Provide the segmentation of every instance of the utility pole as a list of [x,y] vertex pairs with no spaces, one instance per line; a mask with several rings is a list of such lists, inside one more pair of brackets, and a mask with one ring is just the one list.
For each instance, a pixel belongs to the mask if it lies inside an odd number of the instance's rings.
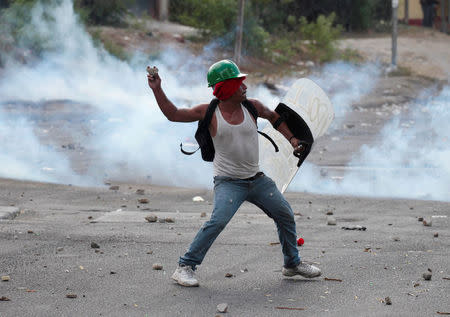
[[398,22],[398,0],[392,0],[392,61],[391,63],[394,70],[397,66],[397,48]]
[[409,25],[409,0],[405,0],[404,7],[404,21],[406,25]]
[[441,11],[441,29],[443,33],[446,33],[447,29],[447,23],[445,16],[446,18],[445,5],[445,1],[441,1],[440,3]]
[[242,41],[243,34],[244,14],[244,8],[245,0],[239,0],[238,21],[237,25],[235,45],[234,54],[234,60],[238,65],[240,62],[241,53]]

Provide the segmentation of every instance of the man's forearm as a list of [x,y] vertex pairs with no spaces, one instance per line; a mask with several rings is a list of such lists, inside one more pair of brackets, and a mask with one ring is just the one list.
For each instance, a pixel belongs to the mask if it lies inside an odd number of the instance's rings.
[[166,117],[171,121],[173,120],[174,114],[178,109],[177,108],[168,98],[164,92],[161,87],[159,87],[152,90],[158,105],[161,110]]

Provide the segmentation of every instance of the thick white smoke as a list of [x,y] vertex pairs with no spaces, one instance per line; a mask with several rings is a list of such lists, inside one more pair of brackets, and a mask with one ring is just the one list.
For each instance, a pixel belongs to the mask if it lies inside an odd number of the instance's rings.
[[[46,51],[39,60],[25,65],[9,60],[1,71],[0,84],[0,156],[0,176],[12,178],[76,184],[102,184],[105,177],[123,180],[150,181],[155,184],[210,187],[212,183],[212,165],[202,161],[200,155],[185,156],[179,152],[179,142],[193,140],[196,124],[171,123],[162,115],[147,84],[145,66],[158,65],[163,82],[163,87],[171,100],[179,107],[187,107],[211,100],[211,90],[207,88],[205,75],[208,65],[204,64],[205,56],[210,56],[207,50],[203,56],[195,56],[186,51],[167,49],[155,60],[136,55],[131,62],[121,61],[95,46],[90,36],[79,24],[71,0],[62,0],[59,5],[52,8],[36,5],[28,28],[48,39],[52,50]],[[449,200],[448,129],[445,123],[449,119],[445,109],[449,102],[449,90],[445,89],[440,96],[418,105],[418,111],[407,120],[416,122],[408,129],[399,121],[394,121],[384,128],[378,146],[364,147],[351,164],[370,171],[370,177],[356,173],[346,174],[341,182],[321,177],[319,167],[305,163],[290,190],[304,190],[320,193],[407,197]],[[94,153],[84,173],[77,173],[68,155],[58,143],[44,142],[37,132],[43,129],[29,113],[20,115],[11,112],[11,100],[38,105],[50,100],[72,100],[63,107],[74,107],[89,105],[82,128],[89,131],[83,135],[75,126],[68,126],[65,131],[74,141]],[[325,67],[312,77],[329,94],[337,114],[333,127],[338,127],[353,103],[373,89],[379,74],[379,67],[375,65],[354,66],[343,63],[336,63]],[[280,99],[264,87],[249,87],[249,96],[259,98],[270,107],[274,108]],[[424,129],[432,132],[430,139],[418,141]],[[42,19],[43,12],[52,19]],[[42,112],[41,119],[47,115]]]
[[335,180],[321,176],[320,168],[308,163],[301,172],[302,176],[302,182],[297,182],[294,186],[296,190],[306,190],[320,193],[385,197],[401,197],[417,199],[425,199],[450,201],[450,129],[448,123],[450,119],[448,108],[450,104],[450,87],[446,87],[436,96],[426,97],[426,94],[410,105],[410,112],[394,118],[384,126],[378,137],[376,144],[363,146],[353,158],[341,180]]

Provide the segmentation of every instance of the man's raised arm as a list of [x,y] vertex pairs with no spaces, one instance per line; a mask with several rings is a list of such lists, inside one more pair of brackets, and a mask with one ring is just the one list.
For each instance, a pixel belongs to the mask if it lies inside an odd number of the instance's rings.
[[203,118],[205,114],[208,104],[201,104],[196,106],[192,108],[187,108],[179,109],[168,99],[161,86],[161,79],[158,73],[156,73],[147,75],[148,81],[148,85],[152,90],[159,107],[163,113],[169,121],[178,122],[192,122],[197,121]]

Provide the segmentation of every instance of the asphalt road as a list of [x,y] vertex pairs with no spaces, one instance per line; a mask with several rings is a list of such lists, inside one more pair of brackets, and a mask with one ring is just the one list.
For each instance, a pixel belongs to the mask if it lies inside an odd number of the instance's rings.
[[[210,191],[120,184],[118,190],[23,182],[2,179],[0,183],[0,198],[4,206],[20,206],[21,212],[12,220],[0,220],[0,276],[9,276],[11,280],[0,282],[0,296],[10,300],[0,302],[0,316],[281,316],[438,316],[437,312],[450,312],[450,262],[449,203],[424,201],[325,196],[288,192],[287,197],[295,212],[298,232],[307,241],[300,249],[303,260],[315,263],[324,271],[318,279],[286,278],[281,275],[282,256],[273,222],[253,205],[245,204],[218,238],[198,271],[200,288],[184,288],[172,282],[170,278],[179,257],[188,246],[198,229],[210,214],[212,195]],[[174,223],[147,223],[144,218],[152,212],[162,218],[169,216],[175,219]],[[326,213],[332,211],[338,225],[328,226]],[[228,303],[228,313],[217,313],[217,304]],[[424,226],[417,218],[432,219],[432,227]],[[366,226],[366,231],[341,229],[357,225]],[[432,269],[432,279],[426,282],[421,275]],[[163,270],[152,270],[153,263],[163,264]],[[193,202],[194,196],[201,196],[205,202]],[[149,204],[137,203],[142,198],[148,198]],[[385,297],[390,297],[393,305],[386,305]],[[136,194],[137,189],[145,189],[145,195]],[[98,243],[100,249],[91,248],[91,242]],[[77,298],[66,298],[70,294],[76,294]],[[206,211],[207,217],[200,217]]]

